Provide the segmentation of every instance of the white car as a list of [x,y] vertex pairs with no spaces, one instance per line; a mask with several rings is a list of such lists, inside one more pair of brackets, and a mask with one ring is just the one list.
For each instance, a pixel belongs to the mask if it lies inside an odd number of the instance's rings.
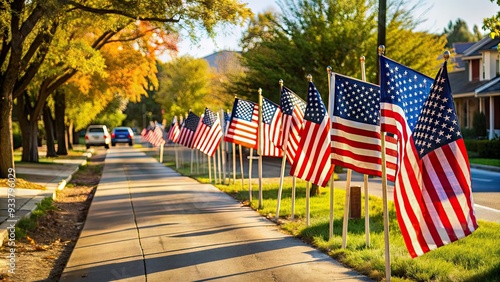
[[92,146],[103,146],[107,149],[109,149],[109,146],[111,142],[111,136],[106,126],[104,125],[90,125],[87,129],[85,136],[85,144],[87,149],[89,149],[91,145]]

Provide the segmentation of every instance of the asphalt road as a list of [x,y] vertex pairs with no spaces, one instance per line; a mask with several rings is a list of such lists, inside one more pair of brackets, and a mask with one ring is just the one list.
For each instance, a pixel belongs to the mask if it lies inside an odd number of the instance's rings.
[[[489,171],[483,169],[471,168],[472,187],[477,219],[500,222],[500,172]],[[281,158],[275,158],[265,157],[263,160],[263,176],[264,180],[270,178],[279,178],[281,171]],[[370,194],[375,196],[382,197],[382,190],[381,179],[377,177],[370,177],[368,186]],[[339,173],[339,181],[335,181],[335,189],[345,189],[347,173]],[[351,180],[351,185],[363,185],[363,175],[353,172]],[[244,166],[245,178],[248,178],[248,152],[244,152]],[[254,160],[252,167],[252,179],[258,179],[257,160]],[[190,162],[190,150],[178,147],[184,154],[184,162]],[[391,201],[393,197],[393,183],[388,183],[388,196]],[[173,148],[166,148],[165,155],[173,155]],[[236,172],[240,173],[239,158],[238,154],[236,162]],[[285,172],[285,176],[289,177],[290,166],[286,163]],[[228,171],[232,171],[232,162],[228,165]],[[229,156],[230,163],[233,157]]]

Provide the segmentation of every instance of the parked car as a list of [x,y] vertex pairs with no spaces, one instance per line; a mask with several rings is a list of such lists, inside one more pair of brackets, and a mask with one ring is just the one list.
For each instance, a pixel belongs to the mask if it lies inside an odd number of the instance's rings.
[[111,137],[111,142],[112,146],[114,146],[118,143],[128,143],[130,147],[131,146],[133,145],[134,134],[133,130],[129,127],[117,127],[112,130]]
[[85,136],[85,140],[86,148],[89,149],[91,145],[92,146],[103,146],[107,149],[109,149],[109,145],[111,142],[111,136],[106,126],[107,125],[90,125],[87,129]]

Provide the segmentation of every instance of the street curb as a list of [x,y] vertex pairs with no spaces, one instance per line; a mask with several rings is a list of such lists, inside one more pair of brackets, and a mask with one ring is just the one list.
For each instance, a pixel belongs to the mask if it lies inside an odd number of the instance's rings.
[[[74,169],[66,178],[60,181],[55,189],[51,189],[43,190],[34,197],[27,202],[16,211],[16,213],[24,213],[25,211],[29,211],[22,215],[15,221],[14,225],[20,220],[24,218],[29,217],[33,211],[37,208],[36,204],[41,202],[44,198],[51,197],[54,201],[57,197],[57,191],[63,190],[66,186],[71,180],[73,175],[79,170],[80,166],[85,166],[89,162],[87,161],[92,155],[92,151],[88,151],[82,154],[82,156],[86,157],[79,166]],[[4,245],[5,242],[9,241],[9,232],[8,228],[13,224],[7,220],[0,225],[0,247]]]

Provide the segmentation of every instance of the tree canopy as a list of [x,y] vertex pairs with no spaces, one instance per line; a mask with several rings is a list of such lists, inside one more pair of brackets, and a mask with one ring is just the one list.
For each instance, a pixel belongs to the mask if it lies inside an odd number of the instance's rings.
[[209,96],[209,86],[211,74],[208,62],[202,59],[196,59],[190,56],[182,56],[160,65],[158,76],[159,78],[159,88],[155,96],[156,101],[161,104],[165,112],[164,118],[170,120],[176,115],[183,115],[190,110],[199,115],[204,112],[205,107],[209,107],[213,104]]
[[[186,29],[192,38],[196,38],[196,31],[204,30],[210,35],[214,35],[214,28],[221,24],[242,24],[252,13],[240,0],[216,0],[168,1],[162,0],[142,1],[101,0],[91,1],[72,1],[36,0],[32,1],[14,0],[0,4],[0,26],[2,30],[0,56],[1,71],[0,76],[0,165],[0,177],[6,177],[8,169],[14,167],[12,145],[12,112],[13,100],[21,96],[37,74],[44,63],[48,52],[52,47],[52,41],[59,29],[68,30],[91,23],[94,28],[101,28],[101,33],[95,33],[92,27],[86,35],[91,41],[90,49],[82,43],[81,53],[64,52],[59,54],[62,60],[67,59],[63,65],[58,64],[48,65],[44,84],[39,87],[43,93],[39,97],[34,115],[39,114],[49,94],[66,82],[79,71],[85,70],[79,64],[81,59],[99,50],[122,32],[135,32],[130,40],[135,41],[138,47],[142,47],[141,40],[145,35],[137,28],[132,28],[143,22],[150,24],[150,31],[161,30],[175,34]],[[172,42],[152,41],[162,46]],[[87,21],[81,21],[82,15],[86,16]],[[68,32],[69,39],[74,33]],[[50,75],[50,69],[55,72]],[[99,59],[96,53],[95,60]]]
[[[483,29],[485,30],[489,30],[491,38],[493,38],[500,37],[500,11],[496,14],[489,18],[485,18],[483,22]],[[497,5],[500,6],[500,0],[496,0]],[[493,3],[495,3],[495,0],[489,0]]]
[[[360,57],[366,56],[366,75],[368,81],[375,82],[378,70],[377,45],[377,0],[341,0],[337,1],[321,0],[311,0],[299,1],[280,1],[282,13],[265,12],[250,21],[250,25],[243,38],[242,64],[249,70],[246,74],[235,81],[231,90],[240,95],[246,96],[259,88],[263,88],[263,95],[279,102],[279,80],[284,79],[284,85],[295,91],[300,95],[305,96],[307,89],[306,75],[311,74],[318,90],[325,98],[328,93],[327,66],[331,66],[334,72],[361,78]],[[417,23],[412,17],[408,9],[400,3],[393,3],[388,7],[387,36],[387,55],[393,59],[429,75],[433,75],[441,63],[437,58],[444,51],[445,37],[423,32],[414,32]]]
[[451,48],[453,45],[453,43],[460,42],[474,42],[478,41],[484,37],[480,32],[478,27],[474,24],[473,32],[470,31],[468,26],[466,22],[459,18],[454,23],[451,21],[449,22],[447,27],[444,30],[443,35],[446,35],[448,41],[445,47]]

